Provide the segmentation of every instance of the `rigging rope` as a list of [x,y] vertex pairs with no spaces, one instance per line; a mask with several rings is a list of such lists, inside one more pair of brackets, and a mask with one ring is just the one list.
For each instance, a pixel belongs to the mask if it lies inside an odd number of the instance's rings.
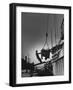
[[52,28],[50,32],[51,32],[51,49],[53,47],[53,43],[52,34]]
[[56,39],[57,39],[56,34],[56,25],[55,21],[55,17],[54,15],[54,20],[55,30],[55,46],[57,44],[57,40]]
[[46,34],[46,40],[44,45],[42,49],[44,49],[44,48],[46,44],[49,49],[48,41],[47,43],[48,33],[48,14],[46,20],[47,22],[46,26],[47,24]]

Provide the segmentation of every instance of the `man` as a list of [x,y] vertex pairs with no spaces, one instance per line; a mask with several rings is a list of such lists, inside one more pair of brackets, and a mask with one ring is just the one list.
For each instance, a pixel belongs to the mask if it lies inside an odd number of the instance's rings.
[[41,62],[39,63],[42,63],[42,61],[40,57],[39,58],[39,54],[37,50],[36,51],[36,55],[37,59]]

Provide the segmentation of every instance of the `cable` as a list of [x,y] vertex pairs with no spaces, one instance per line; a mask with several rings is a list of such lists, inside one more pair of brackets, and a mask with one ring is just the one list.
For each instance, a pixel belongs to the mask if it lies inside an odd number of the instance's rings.
[[43,50],[46,44],[49,49],[48,41],[47,43],[48,33],[48,14],[46,20],[47,21],[47,25],[46,34],[46,40],[44,45],[43,48]]
[[55,46],[57,43],[57,41],[56,38],[57,40],[56,35],[56,25],[55,21],[55,17],[54,15],[54,19],[55,29]]

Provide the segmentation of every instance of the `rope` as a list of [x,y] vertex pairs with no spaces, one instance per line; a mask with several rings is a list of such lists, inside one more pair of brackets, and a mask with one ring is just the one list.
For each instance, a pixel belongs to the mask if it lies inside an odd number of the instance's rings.
[[51,32],[51,49],[53,47],[53,43],[52,34],[52,28],[50,32]]
[[[55,45],[56,43],[56,30],[54,26],[55,31]],[[54,25],[55,25],[55,20],[54,21]],[[55,19],[55,17],[53,18]]]
[[48,39],[48,33],[46,31],[46,39],[45,43],[43,47],[44,48],[46,44],[48,47],[47,37]]
[[46,40],[44,45],[42,49],[44,49],[44,48],[46,44],[48,48],[49,46],[47,41],[48,35],[48,14],[46,20],[47,21],[47,25],[46,34]]
[[55,29],[55,46],[57,43],[57,41],[56,38],[57,40],[56,35],[56,25],[55,21],[55,17],[54,15],[54,19]]

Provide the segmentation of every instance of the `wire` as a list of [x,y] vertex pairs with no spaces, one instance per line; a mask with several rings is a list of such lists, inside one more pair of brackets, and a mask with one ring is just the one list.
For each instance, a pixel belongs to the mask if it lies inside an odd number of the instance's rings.
[[52,29],[50,30],[51,32],[51,49],[53,47],[53,43],[52,34]]
[[44,45],[43,48],[43,50],[46,44],[49,49],[48,41],[47,43],[48,35],[48,14],[46,20],[47,22],[46,26],[47,24],[46,34],[46,40]]
[[55,21],[55,17],[54,15],[54,20],[55,28],[55,46],[57,44],[57,40],[56,39],[57,39],[56,34],[57,36],[56,31],[56,25]]

